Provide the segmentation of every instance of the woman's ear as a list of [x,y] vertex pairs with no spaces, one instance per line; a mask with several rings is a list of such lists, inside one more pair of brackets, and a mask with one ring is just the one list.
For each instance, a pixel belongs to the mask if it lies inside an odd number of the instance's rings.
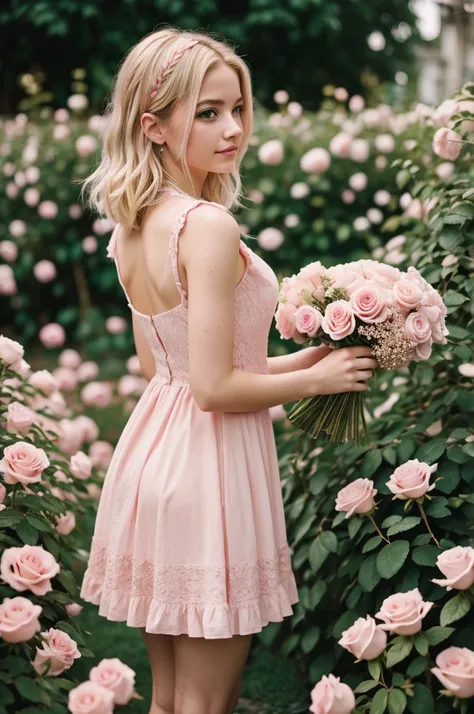
[[159,121],[156,116],[148,112],[143,114],[140,119],[140,123],[143,131],[148,138],[153,142],[158,144],[163,145],[165,141],[165,137],[163,133],[162,128]]

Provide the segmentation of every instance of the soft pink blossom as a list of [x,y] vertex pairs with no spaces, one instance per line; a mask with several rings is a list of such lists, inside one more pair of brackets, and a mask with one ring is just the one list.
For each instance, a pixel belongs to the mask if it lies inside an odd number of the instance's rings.
[[59,365],[71,369],[77,369],[81,363],[81,356],[76,350],[72,349],[66,349],[59,354],[58,361]]
[[388,191],[384,190],[378,190],[374,195],[374,202],[379,206],[383,207],[389,204],[389,203],[391,199],[391,195]]
[[362,321],[370,324],[384,322],[388,316],[388,306],[382,290],[376,283],[368,283],[354,292],[350,295],[350,302],[355,315]]
[[50,465],[49,461],[44,450],[26,442],[18,441],[4,448],[3,458],[0,462],[0,469],[4,474],[4,481],[8,484],[12,484],[21,483],[25,488],[30,485],[41,481],[42,472]]
[[57,323],[49,323],[40,329],[39,334],[39,339],[46,348],[56,348],[62,346],[65,340],[65,332],[63,327]]
[[342,633],[342,636],[338,643],[354,655],[358,660],[371,660],[377,657],[382,653],[386,646],[387,640],[387,634],[376,623],[370,615],[365,618],[361,617],[357,619],[353,625]]
[[386,598],[383,602],[379,612],[374,616],[383,620],[385,624],[378,626],[382,629],[404,636],[412,635],[420,631],[422,626],[422,621],[433,605],[435,603],[424,601],[418,588],[413,589],[413,590],[401,593],[397,593]]
[[58,212],[58,205],[54,201],[46,200],[41,202],[38,206],[38,213],[41,218],[48,220],[54,219]]
[[368,180],[366,174],[359,172],[353,174],[349,179],[349,187],[355,191],[360,191],[365,189],[367,185]]
[[382,153],[389,153],[393,151],[395,147],[395,142],[394,137],[390,134],[381,134],[375,137],[375,146],[377,150]]
[[82,245],[83,251],[87,254],[91,254],[96,252],[98,246],[97,239],[93,236],[87,236],[82,240]]
[[430,670],[439,680],[444,687],[453,693],[453,695],[459,699],[466,699],[474,696],[474,652],[466,647],[461,648],[457,647],[449,647],[441,652],[436,659],[436,666]]
[[[43,640],[42,647],[36,647],[36,657],[32,663],[33,667],[38,674],[45,676],[57,676],[67,669],[71,667],[76,659],[81,657],[77,644],[66,632],[51,627],[48,631],[40,632]],[[51,668],[46,672],[48,663]]]
[[417,344],[425,343],[431,339],[432,332],[430,322],[424,315],[419,312],[413,312],[408,315],[405,322],[405,332],[408,338]]
[[5,486],[1,483],[0,484],[0,511],[7,509],[4,503],[6,495],[6,490]]
[[273,98],[276,104],[285,104],[287,103],[289,99],[289,95],[287,91],[285,90],[278,90],[274,93]]
[[28,642],[41,628],[39,617],[43,608],[39,605],[34,604],[28,599],[21,596],[10,598],[6,597],[0,605],[0,637],[6,642],[11,643]]
[[105,441],[95,441],[89,448],[89,456],[94,467],[101,468],[107,468],[109,465],[112,458],[114,449],[112,445]]
[[78,479],[83,480],[90,478],[92,471],[92,463],[90,458],[83,451],[79,451],[71,457],[70,464],[70,471],[73,476]]
[[309,338],[313,338],[319,330],[321,325],[322,317],[321,313],[311,305],[301,305],[295,314],[295,325],[297,330],[302,334],[307,334]]
[[59,535],[67,536],[74,529],[76,524],[74,512],[69,511],[61,514],[55,516],[56,523],[55,530]]
[[364,514],[370,512],[374,507],[375,503],[374,498],[377,493],[377,489],[375,489],[373,481],[365,478],[358,478],[340,490],[337,495],[335,509],[338,511],[346,512],[346,519],[350,517],[355,513],[360,514]]
[[406,462],[395,469],[386,485],[396,498],[404,500],[409,499],[416,499],[423,496],[434,488],[435,484],[430,484],[430,478],[432,474],[436,472],[438,464],[429,465],[424,462],[420,462],[417,458]]
[[348,685],[341,683],[339,678],[329,674],[328,676],[324,675],[311,692],[311,697],[312,703],[309,709],[312,714],[350,714],[355,707],[355,697],[353,692]]
[[464,363],[460,365],[459,364],[458,370],[461,375],[470,378],[474,378],[474,363]]
[[35,412],[27,406],[17,401],[13,401],[8,405],[7,412],[7,423],[6,427],[8,431],[23,436],[27,435],[35,419]]
[[59,573],[60,567],[53,555],[40,546],[25,545],[21,547],[10,547],[5,549],[1,557],[0,570],[1,578],[14,589],[21,592],[28,589],[36,595],[41,596],[52,590],[51,580]]
[[474,549],[470,546],[463,547],[458,546],[444,551],[437,557],[437,566],[446,577],[445,579],[434,579],[431,581],[440,586],[445,587],[449,592],[451,589],[462,590],[468,590],[474,583]]
[[436,168],[435,172],[438,177],[442,180],[446,180],[450,178],[453,174],[455,169],[455,165],[450,162],[443,162]]
[[345,102],[349,96],[347,90],[343,87],[336,87],[334,90],[334,98],[339,102]]
[[14,262],[18,255],[18,249],[16,245],[13,241],[8,240],[4,240],[0,242],[0,255],[5,261],[10,262]]
[[333,137],[330,142],[329,147],[330,153],[339,158],[348,158],[351,153],[352,137],[348,134],[344,132],[340,132]]
[[349,107],[350,111],[357,113],[362,111],[365,107],[365,102],[364,98],[360,95],[352,95],[349,101]]
[[302,115],[303,111],[303,107],[302,106],[299,102],[293,101],[287,105],[287,109],[288,115],[292,117],[293,118],[298,118]]
[[321,324],[322,329],[330,336],[332,340],[340,340],[353,333],[356,324],[354,312],[351,303],[345,300],[337,300],[327,306]]
[[85,382],[93,380],[98,376],[99,372],[99,368],[96,362],[90,361],[85,361],[78,367],[77,372],[77,377],[79,382]]
[[298,200],[306,197],[310,193],[310,189],[309,185],[305,182],[297,182],[292,185],[290,189],[290,193],[291,197]]
[[60,122],[64,122],[68,121],[69,117],[69,113],[67,109],[63,108],[58,108],[54,113],[54,117],[55,121]]
[[58,388],[62,391],[72,392],[76,389],[77,383],[77,375],[75,370],[64,367],[58,367],[53,371],[53,375],[57,382]]
[[300,164],[301,169],[307,173],[315,173],[320,174],[325,172],[329,169],[331,162],[330,154],[326,149],[320,148],[313,148],[308,151],[301,157]]
[[75,143],[75,149],[78,156],[82,158],[86,158],[95,153],[98,147],[98,143],[96,138],[94,136],[85,134],[78,137]]
[[363,163],[367,161],[369,157],[370,151],[370,147],[369,142],[364,139],[359,138],[354,140],[353,139],[350,155],[353,160],[358,163]]
[[346,189],[342,192],[341,197],[342,199],[345,204],[352,204],[355,200],[356,196],[354,192],[350,189]]
[[434,136],[432,145],[434,153],[441,158],[453,161],[459,157],[462,147],[461,137],[454,131],[448,128],[444,127],[437,130]]
[[67,613],[70,617],[74,617],[79,615],[83,609],[83,606],[82,606],[77,603],[69,603],[71,604],[66,604],[65,607]]
[[68,708],[71,714],[113,714],[114,706],[114,693],[94,682],[88,681],[83,682],[69,691],[68,698]]
[[406,315],[412,310],[416,310],[420,303],[423,293],[422,289],[415,283],[413,281],[402,278],[402,279],[394,283],[393,290],[393,295],[395,302],[395,304],[399,311]]
[[258,157],[261,163],[265,165],[272,166],[278,165],[284,160],[284,146],[280,139],[273,139],[266,142],[259,147],[258,153]]
[[101,659],[98,665],[91,669],[89,675],[90,681],[94,682],[113,692],[115,704],[122,706],[129,703],[134,692],[135,676],[135,672],[118,658]]
[[259,246],[265,250],[270,251],[276,250],[280,247],[284,240],[284,236],[282,232],[278,229],[273,227],[267,227],[260,232],[257,237],[258,242]]
[[279,303],[275,316],[276,322],[276,329],[279,331],[281,339],[292,339],[296,331],[295,320],[295,316],[298,308],[289,302],[286,303]]
[[39,282],[46,283],[52,281],[56,276],[56,268],[53,262],[49,260],[41,260],[33,266],[33,271],[34,275]]
[[82,444],[82,429],[78,429],[77,424],[72,420],[64,418],[57,423],[57,428],[59,435],[58,447],[68,455],[72,455],[76,453]]
[[107,331],[111,334],[121,334],[126,331],[127,325],[126,320],[122,317],[118,316],[110,316],[105,322],[105,327]]
[[87,384],[81,391],[81,399],[86,406],[102,407],[106,407],[110,405],[112,401],[112,390],[110,385],[104,382],[92,381]]
[[46,396],[50,396],[57,390],[58,386],[56,381],[52,374],[47,370],[40,370],[33,373],[29,378],[29,382],[31,386],[44,392]]
[[2,335],[0,335],[0,360],[4,362],[12,371],[17,371],[20,366],[24,353],[24,349],[21,344],[16,341]]
[[99,432],[98,427],[96,423],[93,419],[86,415],[80,415],[74,419],[74,423],[81,432],[81,437],[83,442],[89,443],[93,442],[98,438]]

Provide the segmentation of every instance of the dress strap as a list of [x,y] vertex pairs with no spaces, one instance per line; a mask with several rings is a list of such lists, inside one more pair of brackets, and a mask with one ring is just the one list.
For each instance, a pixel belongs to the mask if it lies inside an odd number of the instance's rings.
[[187,306],[188,300],[187,294],[180,280],[178,268],[178,241],[180,233],[186,222],[188,214],[199,205],[204,204],[216,206],[228,212],[228,209],[221,204],[215,202],[211,202],[204,199],[198,199],[188,206],[179,217],[172,231],[172,232],[169,244],[169,252],[171,264],[176,285],[180,293],[183,306]]

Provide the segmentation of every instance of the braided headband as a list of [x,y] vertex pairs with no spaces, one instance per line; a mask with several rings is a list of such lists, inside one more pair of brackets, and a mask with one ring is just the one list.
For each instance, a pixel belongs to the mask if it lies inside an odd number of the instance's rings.
[[191,40],[188,44],[181,48],[179,48],[174,52],[169,61],[164,64],[160,74],[156,80],[150,95],[151,100],[156,94],[160,85],[163,80],[165,75],[170,68],[176,65],[186,51],[190,49],[195,45],[198,44],[199,40]]

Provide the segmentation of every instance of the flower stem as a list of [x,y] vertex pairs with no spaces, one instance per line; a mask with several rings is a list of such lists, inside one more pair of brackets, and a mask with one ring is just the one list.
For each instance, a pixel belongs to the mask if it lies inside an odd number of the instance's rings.
[[375,528],[377,532],[380,536],[385,542],[390,543],[390,540],[384,536],[379,528],[372,515],[368,515],[368,517],[371,521]]
[[434,541],[439,548],[440,546],[438,540],[437,540],[432,531],[426,516],[425,512],[421,503],[417,502],[422,517],[424,521],[428,531],[430,533],[431,537]]

